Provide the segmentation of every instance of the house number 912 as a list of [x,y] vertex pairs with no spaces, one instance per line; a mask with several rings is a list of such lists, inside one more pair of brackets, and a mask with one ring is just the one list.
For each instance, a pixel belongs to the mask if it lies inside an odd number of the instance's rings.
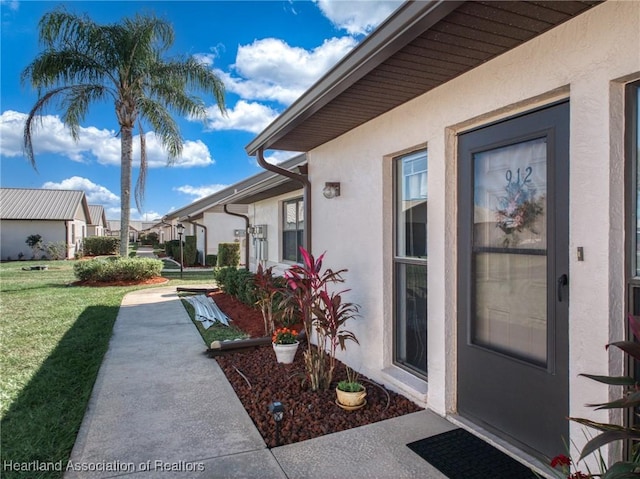
[[513,182],[517,185],[530,183],[531,181],[530,177],[533,171],[531,166],[529,166],[524,169],[524,174],[525,172],[524,178],[521,179],[521,169],[519,168],[516,169],[516,178],[514,179],[513,173],[511,169],[508,169],[505,174],[505,178],[510,186]]

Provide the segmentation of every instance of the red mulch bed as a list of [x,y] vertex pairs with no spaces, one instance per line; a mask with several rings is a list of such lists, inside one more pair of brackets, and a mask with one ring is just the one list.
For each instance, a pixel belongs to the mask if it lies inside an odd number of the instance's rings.
[[[409,400],[372,382],[363,376],[359,377],[367,389],[367,405],[356,411],[345,411],[335,403],[335,386],[326,391],[311,392],[303,383],[304,375],[303,351],[307,344],[301,342],[293,364],[288,365],[277,363],[271,345],[227,354],[216,358],[239,398],[269,447],[276,446],[274,422],[267,406],[274,401],[282,401],[285,411],[285,417],[281,424],[280,445],[289,444],[411,413],[422,409]],[[255,337],[264,336],[263,320],[260,311],[250,307],[221,292],[212,295],[216,303],[233,321],[234,325]],[[344,366],[338,362],[334,376],[334,383],[345,378]],[[346,347],[360,347],[353,342]]]

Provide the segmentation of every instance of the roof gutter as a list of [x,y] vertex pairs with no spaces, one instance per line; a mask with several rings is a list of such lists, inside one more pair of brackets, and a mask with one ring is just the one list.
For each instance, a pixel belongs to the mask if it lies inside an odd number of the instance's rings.
[[311,253],[312,241],[311,243],[312,234],[311,195],[311,184],[307,176],[295,173],[266,162],[264,158],[264,148],[260,147],[256,153],[257,162],[262,168],[291,179],[301,184],[303,188],[304,220],[303,242],[306,250]]
[[228,205],[224,203],[223,208],[225,213],[234,216],[242,218],[245,220],[245,269],[249,272],[249,253],[250,255],[249,246],[249,231],[250,221],[248,216],[238,213],[232,212],[228,210]]

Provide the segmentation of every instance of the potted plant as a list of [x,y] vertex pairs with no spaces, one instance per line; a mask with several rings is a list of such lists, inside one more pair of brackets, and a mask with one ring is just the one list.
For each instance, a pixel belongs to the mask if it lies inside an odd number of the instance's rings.
[[284,327],[275,330],[272,336],[272,343],[275,354],[276,354],[277,362],[285,364],[290,364],[293,362],[299,343],[297,339],[298,331]]
[[345,410],[354,410],[363,407],[366,403],[366,389],[363,384],[358,381],[358,373],[346,366],[347,379],[339,381],[336,388],[336,392],[337,398],[336,403]]

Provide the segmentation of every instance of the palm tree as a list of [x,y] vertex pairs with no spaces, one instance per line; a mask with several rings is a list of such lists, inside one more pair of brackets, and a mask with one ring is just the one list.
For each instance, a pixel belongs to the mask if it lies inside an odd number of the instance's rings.
[[75,15],[63,9],[57,9],[45,14],[39,22],[39,37],[44,49],[22,72],[22,83],[29,83],[38,90],[38,99],[28,115],[24,130],[24,145],[25,153],[32,166],[36,169],[32,137],[37,118],[53,102],[62,111],[62,120],[69,127],[74,140],[78,141],[80,124],[93,103],[113,101],[121,140],[121,213],[120,256],[127,256],[130,217],[133,133],[137,128],[141,147],[140,170],[135,192],[136,206],[141,210],[144,194],[146,167],[145,126],[149,125],[160,139],[168,155],[168,163],[172,164],[181,154],[183,143],[179,128],[169,112],[202,120],[206,111],[204,102],[190,91],[199,90],[213,95],[221,112],[225,113],[224,84],[213,72],[192,58],[162,58],[174,42],[174,33],[171,24],[154,16],[137,16],[123,19],[118,23],[102,25],[96,23],[86,16]]

